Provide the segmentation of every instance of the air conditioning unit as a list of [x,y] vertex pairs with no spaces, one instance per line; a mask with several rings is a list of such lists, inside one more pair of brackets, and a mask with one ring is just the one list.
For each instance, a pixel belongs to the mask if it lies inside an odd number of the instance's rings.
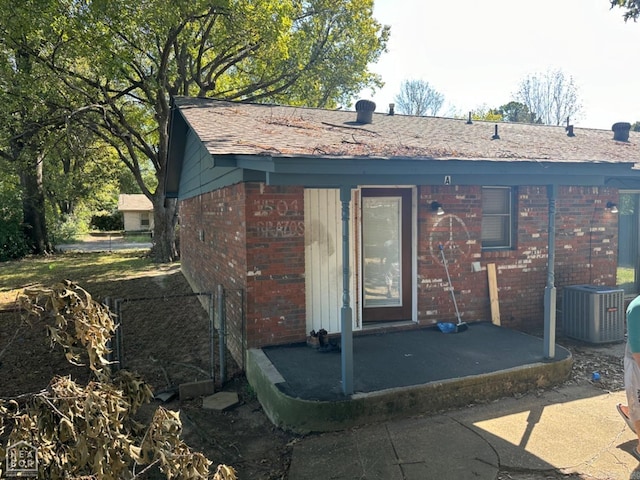
[[591,343],[598,343],[619,342],[624,340],[625,329],[624,290],[611,287],[587,285],[566,286],[563,291],[563,329],[565,336]]

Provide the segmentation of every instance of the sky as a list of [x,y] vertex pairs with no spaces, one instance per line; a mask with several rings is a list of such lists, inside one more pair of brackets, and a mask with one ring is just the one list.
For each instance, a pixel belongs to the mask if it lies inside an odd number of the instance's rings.
[[370,66],[372,71],[381,75],[386,85],[374,93],[369,89],[363,90],[358,97],[374,100],[377,112],[387,112],[389,103],[393,103],[403,80],[414,79],[424,80],[446,97],[439,116],[464,116],[473,109],[498,107],[511,101],[521,81],[528,75],[559,69],[576,84],[583,113],[570,121],[577,127],[610,129],[613,123],[640,121],[640,22],[624,21],[622,8],[611,9],[608,0],[374,0],[374,16],[379,23],[392,27],[387,52],[382,54],[378,62]]

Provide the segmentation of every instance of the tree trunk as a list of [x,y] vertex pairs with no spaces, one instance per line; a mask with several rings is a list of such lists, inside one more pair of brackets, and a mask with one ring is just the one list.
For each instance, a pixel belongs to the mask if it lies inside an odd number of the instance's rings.
[[43,187],[43,162],[41,157],[30,161],[26,167],[20,174],[23,197],[22,203],[23,207],[23,231],[31,252],[35,254],[41,254],[50,253],[52,249],[50,244],[48,238],[45,216],[45,199]]
[[175,199],[168,199],[165,207],[164,189],[157,188],[162,192],[157,192],[153,199],[154,211],[153,252],[153,257],[156,262],[171,262],[177,260],[179,257],[178,249],[176,243],[176,227],[178,219],[177,212],[177,203]]

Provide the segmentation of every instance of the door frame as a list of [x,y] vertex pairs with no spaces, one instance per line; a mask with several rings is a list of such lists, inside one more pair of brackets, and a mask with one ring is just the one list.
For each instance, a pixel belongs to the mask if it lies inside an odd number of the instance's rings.
[[[619,211],[617,239],[618,240],[617,263],[616,267],[617,273],[616,283],[618,287],[623,288],[625,292],[625,297],[629,299],[637,296],[640,291],[640,190],[619,189],[620,198],[618,204]],[[632,237],[631,240],[627,241],[625,245],[628,249],[625,256],[621,253],[622,243],[622,239],[626,237],[623,233],[622,217],[626,214],[622,213],[630,206],[623,200],[625,195],[630,195],[632,202],[632,215],[629,215],[629,224],[623,227],[627,229],[623,232]],[[621,269],[633,270],[633,280],[630,282],[626,281],[619,283],[621,279]],[[631,263],[622,263],[628,259]],[[624,274],[624,280],[627,280]]]
[[[381,325],[413,323],[417,322],[418,287],[417,282],[417,233],[418,229],[417,220],[417,187],[410,185],[363,185],[356,189],[358,212],[354,212],[354,231],[356,235],[354,243],[356,250],[356,260],[357,289],[358,318],[356,322],[360,328],[369,328]],[[393,320],[382,318],[364,320],[364,254],[362,246],[363,232],[362,206],[363,190],[377,190],[390,193],[394,190],[408,190],[410,203],[409,207],[410,211],[408,220],[410,223],[409,227],[411,231],[409,237],[403,244],[403,248],[409,249],[409,257],[408,264],[405,268],[409,269],[410,281],[406,287],[408,298],[408,313],[405,317]]]

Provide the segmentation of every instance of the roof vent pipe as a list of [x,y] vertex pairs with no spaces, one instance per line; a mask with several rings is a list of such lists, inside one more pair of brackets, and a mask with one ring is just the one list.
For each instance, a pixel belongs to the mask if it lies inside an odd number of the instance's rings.
[[496,123],[495,127],[495,131],[494,134],[491,138],[492,140],[496,140],[500,139],[500,137],[498,133],[498,126]]
[[468,119],[466,123],[466,124],[470,124],[474,123],[472,121],[472,112],[469,112],[468,115]]
[[372,123],[373,113],[375,111],[376,105],[373,101],[367,100],[360,100],[356,102],[355,107],[357,114],[357,123],[369,124]]
[[624,142],[628,141],[631,124],[627,122],[620,122],[613,124],[612,129],[614,133],[614,140]]
[[572,125],[567,125],[566,129],[568,138],[569,137],[573,137],[575,136],[574,131],[573,132],[574,126]]
[[391,116],[393,116],[395,112],[395,105],[394,103],[390,103],[389,106],[389,110],[388,114]]

